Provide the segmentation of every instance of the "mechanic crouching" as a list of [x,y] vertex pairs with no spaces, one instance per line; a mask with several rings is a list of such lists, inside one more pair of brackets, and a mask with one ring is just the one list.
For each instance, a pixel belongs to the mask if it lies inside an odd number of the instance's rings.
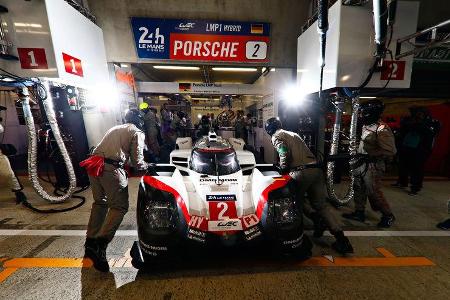
[[355,211],[348,214],[343,214],[344,218],[355,220],[361,222],[365,222],[365,209],[367,197],[373,210],[381,212],[382,216],[380,221],[377,227],[384,228],[388,228],[393,225],[395,218],[387,201],[381,189],[381,180],[386,167],[386,162],[392,159],[396,152],[395,139],[391,130],[387,124],[381,121],[381,116],[384,110],[384,104],[378,100],[372,100],[361,105],[361,118],[363,125],[361,139],[358,151],[360,158],[354,162],[353,171],[355,176],[354,189],[354,193]]
[[[265,125],[265,130],[272,138],[272,143],[278,153],[279,159],[279,164],[282,174],[288,174],[298,183],[297,188],[298,196],[300,200],[300,205],[304,206],[305,193],[307,195],[310,203],[316,213],[327,225],[331,233],[335,236],[336,240],[332,245],[333,249],[342,254],[349,253],[353,253],[353,248],[348,239],[344,234],[342,229],[332,214],[331,210],[331,206],[326,203],[325,184],[323,173],[318,164],[315,157],[300,136],[293,132],[283,130],[281,122],[276,118],[270,118]],[[315,223],[315,227],[319,226],[320,220],[310,213],[309,216]],[[304,212],[308,215],[308,211]]]
[[100,271],[109,272],[109,267],[106,257],[107,246],[112,240],[124,217],[128,210],[129,205],[128,194],[128,177],[124,167],[125,163],[130,159],[131,163],[138,170],[145,170],[148,166],[144,159],[143,152],[145,140],[144,121],[141,113],[136,109],[130,109],[125,116],[125,124],[116,126],[110,129],[93,151],[93,156],[79,164],[86,168],[89,175],[94,200],[88,225],[85,247],[85,257],[92,259],[95,268]]

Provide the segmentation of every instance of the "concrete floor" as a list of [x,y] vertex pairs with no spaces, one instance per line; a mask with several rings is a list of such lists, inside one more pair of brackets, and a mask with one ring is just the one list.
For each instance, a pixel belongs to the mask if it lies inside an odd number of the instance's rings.
[[[364,224],[343,220],[343,224],[355,248],[355,254],[343,259],[329,247],[333,239],[327,236],[315,241],[314,258],[302,264],[294,261],[284,261],[256,249],[257,254],[249,253],[235,253],[229,256],[216,255],[175,268],[142,274],[130,266],[127,254],[134,240],[137,178],[130,180],[130,209],[120,229],[120,236],[116,236],[108,250],[112,273],[106,274],[100,273],[91,268],[80,268],[79,260],[63,260],[73,262],[73,267],[65,267],[56,258],[80,258],[83,254],[84,231],[88,220],[91,201],[90,190],[82,193],[87,196],[87,204],[75,211],[59,214],[45,215],[34,213],[21,206],[16,206],[11,194],[5,189],[0,189],[0,299],[225,299],[342,299],[450,299],[450,232],[440,231],[435,228],[436,223],[447,218],[447,204],[450,194],[450,183],[446,181],[426,182],[424,190],[419,196],[413,197],[406,195],[405,191],[389,187],[389,182],[385,182],[385,192],[397,217],[397,222],[392,229],[381,231],[376,230],[378,215],[370,211],[368,221]],[[52,208],[37,198],[30,187],[26,185],[26,193],[34,204]],[[337,214],[351,210],[343,207]],[[16,260],[23,257],[36,260]]]

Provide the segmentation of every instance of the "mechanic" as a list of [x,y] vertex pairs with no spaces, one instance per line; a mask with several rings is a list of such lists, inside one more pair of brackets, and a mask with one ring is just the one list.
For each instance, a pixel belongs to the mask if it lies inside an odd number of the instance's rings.
[[[26,197],[23,192],[22,193],[23,188],[14,172],[11,167],[9,160],[6,154],[8,149],[7,145],[0,142],[0,187],[5,183],[12,191],[15,195],[16,199],[16,203],[18,204],[26,200]],[[3,119],[0,117],[0,136],[2,136],[1,142],[3,139],[4,132],[4,128],[1,123]],[[0,105],[0,111],[6,110],[6,107]],[[2,152],[5,151],[5,153]]]
[[156,114],[157,112],[155,108],[149,107],[148,103],[144,102],[139,105],[140,110],[145,114],[144,119],[146,138],[147,147],[151,153],[153,159],[155,160],[159,157],[160,147],[158,141],[158,132],[160,127],[160,123],[159,119]]
[[86,168],[90,179],[94,201],[92,207],[86,236],[85,249],[85,256],[93,260],[95,269],[104,272],[109,272],[109,266],[106,257],[106,250],[129,207],[128,192],[128,177],[124,167],[129,158],[133,166],[138,170],[145,170],[149,165],[144,161],[143,152],[145,140],[144,127],[144,120],[141,112],[136,109],[130,109],[126,114],[124,119],[126,124],[116,126],[110,129],[93,151],[93,156],[79,164]]
[[440,124],[438,120],[433,120],[428,110],[424,107],[413,106],[409,108],[411,116],[402,119],[399,131],[397,137],[397,143],[399,166],[399,175],[397,183],[393,184],[394,187],[408,187],[408,178],[410,179],[411,189],[408,194],[412,196],[417,195],[422,188],[423,184],[425,164],[432,152],[435,138],[439,132],[440,128]]
[[335,236],[336,240],[332,245],[333,249],[342,254],[349,253],[353,253],[353,248],[349,240],[344,234],[342,229],[333,215],[331,211],[331,206],[326,203],[325,184],[323,174],[313,154],[299,135],[293,132],[287,131],[282,129],[281,121],[276,118],[270,118],[265,125],[266,132],[272,137],[272,143],[278,153],[279,159],[279,164],[282,174],[288,173],[298,184],[298,196],[300,200],[300,204],[303,209],[305,194],[307,195],[310,203],[317,213],[325,222],[333,235]]
[[361,120],[363,125],[361,139],[358,152],[361,156],[358,160],[354,162],[354,173],[355,177],[354,188],[354,192],[355,212],[343,214],[344,218],[365,222],[365,207],[367,198],[369,198],[370,205],[374,211],[380,211],[382,215],[377,227],[384,228],[388,228],[393,225],[395,218],[387,201],[381,189],[381,179],[386,167],[386,162],[391,161],[396,152],[396,149],[394,136],[389,126],[380,119],[384,109],[384,104],[378,100],[371,100],[361,105]]

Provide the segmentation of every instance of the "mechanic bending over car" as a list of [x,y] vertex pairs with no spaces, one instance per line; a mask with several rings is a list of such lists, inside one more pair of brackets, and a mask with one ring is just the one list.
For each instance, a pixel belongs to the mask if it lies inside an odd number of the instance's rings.
[[[265,130],[272,138],[272,143],[278,153],[279,159],[279,166],[282,174],[288,174],[298,183],[297,187],[298,197],[300,200],[300,205],[304,206],[305,193],[307,195],[310,203],[316,213],[305,211],[305,214],[314,221],[315,228],[321,227],[321,223],[324,221],[336,239],[332,246],[336,251],[343,254],[348,253],[353,253],[353,248],[349,240],[344,234],[342,229],[333,215],[332,216],[331,207],[326,201],[325,186],[324,175],[313,154],[299,135],[293,132],[287,131],[282,129],[281,121],[276,118],[270,118],[265,125]],[[323,229],[319,234],[314,235],[320,237],[323,233]]]
[[100,271],[109,272],[109,267],[106,257],[106,248],[113,238],[123,219],[129,207],[128,182],[128,177],[124,167],[129,158],[133,166],[138,170],[146,170],[149,165],[144,160],[143,152],[145,143],[144,120],[141,112],[136,109],[129,109],[124,118],[125,124],[112,127],[105,135],[99,144],[95,148],[91,157],[79,164],[88,171],[94,200],[88,225],[85,245],[85,257],[92,259],[95,268]]

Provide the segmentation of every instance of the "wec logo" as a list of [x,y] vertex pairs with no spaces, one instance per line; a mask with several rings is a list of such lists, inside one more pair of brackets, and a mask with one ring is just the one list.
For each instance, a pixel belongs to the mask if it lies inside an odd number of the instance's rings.
[[149,33],[149,29],[146,27],[140,27],[139,30],[141,33],[139,40],[139,48],[142,49],[148,49],[149,51],[158,52],[162,52],[164,51],[165,43],[165,39],[164,35],[160,34],[160,29],[158,26],[155,30],[155,32]]
[[238,220],[236,221],[222,221],[217,224],[218,227],[235,228],[237,225],[238,227],[239,222]]
[[229,220],[209,221],[208,224],[208,230],[211,231],[227,231],[242,230],[242,225],[241,220],[237,219],[229,219]]
[[182,30],[186,30],[193,29],[195,24],[196,23],[190,22],[186,22],[188,23],[180,23],[177,28],[177,29]]

